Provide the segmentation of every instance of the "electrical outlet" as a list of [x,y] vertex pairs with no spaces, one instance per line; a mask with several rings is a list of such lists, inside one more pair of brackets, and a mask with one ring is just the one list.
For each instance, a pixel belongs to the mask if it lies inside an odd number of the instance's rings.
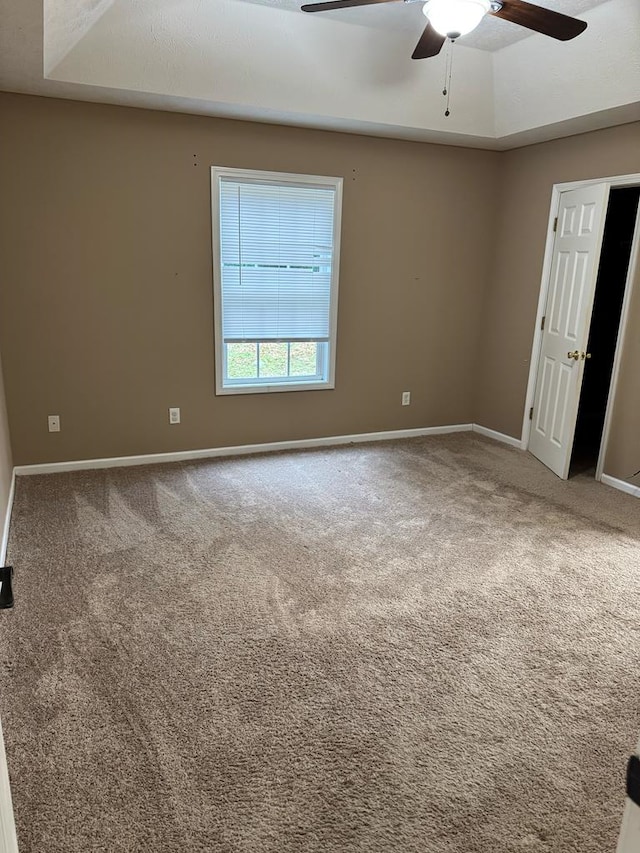
[[48,415],[48,432],[60,432],[61,427],[60,422],[60,415]]
[[179,424],[181,420],[180,415],[180,407],[170,407],[169,410],[169,424]]
[[410,391],[406,391],[402,393],[402,406],[406,406],[410,405],[411,399],[411,393]]

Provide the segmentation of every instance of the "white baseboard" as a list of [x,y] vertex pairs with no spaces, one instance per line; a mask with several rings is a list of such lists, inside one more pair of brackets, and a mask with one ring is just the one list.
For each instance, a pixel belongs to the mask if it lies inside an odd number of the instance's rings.
[[0,566],[4,566],[6,558],[9,532],[14,498],[15,490],[15,481],[16,473],[14,468],[11,480],[10,487],[2,532],[2,537],[0,541]]
[[640,487],[634,485],[628,482],[611,476],[606,474],[602,474],[601,481],[603,483],[635,497],[640,497]]
[[17,476],[33,475],[117,467],[135,466],[230,456],[236,456],[290,450],[363,443],[471,431],[474,426],[470,423],[431,427],[397,430],[266,443],[140,455],[17,466],[14,471]]
[[486,427],[473,423],[473,431],[488,438],[510,445],[519,449],[523,449],[521,440]]
[[464,423],[431,427],[396,430],[285,441],[161,453],[91,459],[16,466],[14,470],[14,476],[36,475],[108,468],[147,465],[221,457],[235,456],[332,446],[394,440],[472,431],[489,438],[521,449],[520,440],[477,424]]

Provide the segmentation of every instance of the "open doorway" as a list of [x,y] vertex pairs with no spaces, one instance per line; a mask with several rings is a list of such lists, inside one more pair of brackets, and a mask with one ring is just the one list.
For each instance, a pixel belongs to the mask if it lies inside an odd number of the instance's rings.
[[640,187],[611,188],[608,205],[587,348],[590,358],[586,361],[571,458],[569,476],[584,473],[595,473],[601,444],[625,293],[640,199]]
[[[640,218],[639,214],[640,174],[623,176],[554,185],[551,205],[544,264],[523,421],[522,445],[563,480],[573,473],[590,471],[596,461],[593,473],[598,480],[602,478],[604,458],[631,294],[631,281],[640,259]],[[588,372],[589,376],[582,400],[583,382]]]

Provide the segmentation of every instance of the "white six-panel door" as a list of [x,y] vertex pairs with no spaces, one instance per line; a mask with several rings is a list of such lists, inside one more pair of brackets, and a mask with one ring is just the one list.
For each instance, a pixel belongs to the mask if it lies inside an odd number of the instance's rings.
[[587,346],[609,191],[609,184],[598,184],[561,194],[542,342],[538,369],[529,446],[530,451],[561,478],[566,479],[568,475],[585,363]]

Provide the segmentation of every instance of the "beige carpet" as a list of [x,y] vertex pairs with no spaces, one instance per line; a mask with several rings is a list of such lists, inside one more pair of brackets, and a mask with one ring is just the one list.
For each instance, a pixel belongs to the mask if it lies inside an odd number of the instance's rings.
[[120,469],[19,479],[9,555],[16,568],[16,609],[0,614],[0,713],[5,731],[21,853],[477,853],[613,853],[623,806],[625,762],[640,732],[640,503],[583,477],[563,484],[530,456],[470,434],[420,440],[159,467]]

